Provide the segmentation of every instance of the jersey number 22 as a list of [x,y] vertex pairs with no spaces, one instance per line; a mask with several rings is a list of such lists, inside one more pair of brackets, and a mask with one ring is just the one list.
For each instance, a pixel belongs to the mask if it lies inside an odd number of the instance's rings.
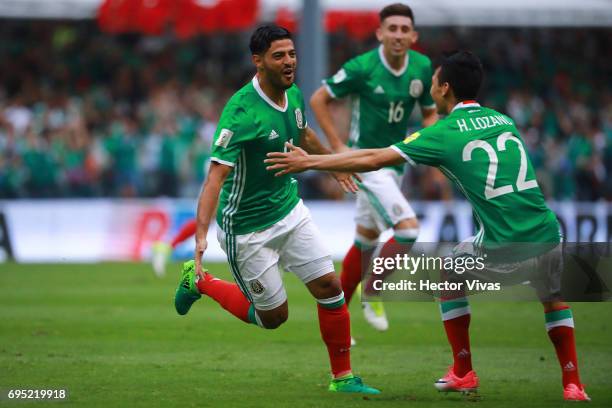
[[[506,185],[494,188],[499,160],[497,154],[494,149],[488,142],[481,140],[475,140],[468,143],[463,149],[462,156],[464,162],[471,160],[472,152],[478,148],[482,149],[489,155],[489,165],[484,193],[487,200],[500,196],[514,192],[514,187],[511,185]],[[505,132],[498,136],[496,144],[498,151],[505,151],[507,142],[511,141],[515,142],[518,147],[520,154],[520,165],[516,183],[516,190],[521,191],[538,187],[537,180],[526,180],[528,167],[526,154],[523,146],[520,140],[510,132]]]

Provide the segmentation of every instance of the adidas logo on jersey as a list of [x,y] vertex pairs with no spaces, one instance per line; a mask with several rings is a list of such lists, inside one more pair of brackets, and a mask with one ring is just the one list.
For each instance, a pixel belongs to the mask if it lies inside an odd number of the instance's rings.
[[269,135],[268,140],[273,140],[281,136],[274,130],[273,129]]
[[384,94],[385,92],[381,85],[379,85],[374,89],[374,93],[377,94]]

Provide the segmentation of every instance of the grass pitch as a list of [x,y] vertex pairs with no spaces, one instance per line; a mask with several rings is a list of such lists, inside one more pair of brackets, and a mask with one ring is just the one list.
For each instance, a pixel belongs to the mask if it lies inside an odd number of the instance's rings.
[[[172,301],[178,278],[178,264],[170,268],[167,278],[157,279],[147,264],[106,264],[90,265],[0,265],[0,405],[24,406],[50,404],[96,407],[310,407],[333,406],[368,407],[563,407],[559,367],[544,328],[542,308],[536,303],[473,303],[472,346],[475,367],[481,379],[480,401],[476,402],[456,394],[439,394],[432,386],[433,381],[443,374],[451,360],[436,304],[426,302],[386,303],[391,326],[387,333],[374,332],[364,321],[357,304],[352,305],[353,333],[359,343],[353,350],[353,369],[370,384],[384,390],[380,396],[337,395],[325,391],[329,380],[326,352],[319,335],[315,304],[301,284],[292,274],[284,276],[290,304],[290,320],[278,330],[268,331],[242,323],[205,298],[197,302],[187,316],[181,317],[174,312]],[[573,304],[582,377],[593,400],[591,407],[612,407],[612,303]],[[8,402],[5,393],[12,388],[67,388],[70,396],[66,402]],[[229,278],[225,264],[207,265],[219,277]]]

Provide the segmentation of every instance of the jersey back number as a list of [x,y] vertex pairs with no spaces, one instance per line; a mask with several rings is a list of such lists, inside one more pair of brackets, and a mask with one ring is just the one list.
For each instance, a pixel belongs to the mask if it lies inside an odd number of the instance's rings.
[[462,155],[463,162],[469,162],[472,158],[472,152],[476,149],[481,149],[485,151],[489,158],[489,163],[487,176],[485,184],[484,195],[487,200],[514,192],[516,187],[516,192],[538,187],[537,180],[526,180],[528,166],[527,157],[523,146],[520,140],[510,132],[505,132],[497,137],[496,143],[497,151],[502,152],[506,150],[507,142],[514,142],[518,148],[520,153],[520,164],[516,182],[516,186],[510,185],[506,185],[495,187],[495,180],[499,161],[498,156],[493,146],[487,142],[482,140],[474,140],[466,144],[463,150]]

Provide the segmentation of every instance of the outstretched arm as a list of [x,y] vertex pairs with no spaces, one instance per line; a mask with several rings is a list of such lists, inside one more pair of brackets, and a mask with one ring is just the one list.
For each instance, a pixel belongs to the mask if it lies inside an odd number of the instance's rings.
[[[301,139],[301,146],[306,153],[326,155],[332,153],[326,147],[322,145],[316,134],[311,128],[307,127],[304,131],[304,133]],[[345,192],[351,192],[355,193],[359,189],[354,179],[360,180],[359,175],[348,172],[333,172],[332,175],[341,186]]]
[[309,155],[302,149],[287,143],[288,152],[272,152],[267,154],[268,158],[264,161],[269,165],[266,170],[276,171],[276,176],[292,173],[298,173],[310,169],[333,171],[352,172],[365,172],[377,170],[384,167],[403,163],[405,160],[398,152],[391,148],[371,149],[363,149],[336,154],[326,155]]

